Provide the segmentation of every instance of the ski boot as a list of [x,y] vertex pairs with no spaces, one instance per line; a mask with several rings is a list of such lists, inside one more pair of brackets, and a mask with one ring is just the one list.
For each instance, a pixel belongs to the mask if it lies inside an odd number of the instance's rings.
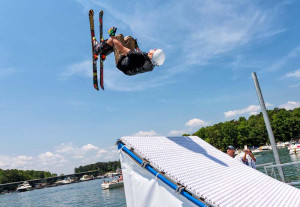
[[117,28],[115,27],[111,27],[108,31],[110,37],[115,36],[115,35]]
[[139,48],[137,41],[137,39],[133,39],[135,43],[135,48]]
[[106,43],[107,40],[102,41],[99,43],[96,39],[95,37],[93,40],[93,46],[94,48],[95,54],[100,55],[101,55],[102,59],[105,60],[108,55],[113,52],[113,47]]
[[139,51],[137,52],[141,51],[137,42],[137,39],[133,39],[134,41],[135,46],[134,46],[136,51]]

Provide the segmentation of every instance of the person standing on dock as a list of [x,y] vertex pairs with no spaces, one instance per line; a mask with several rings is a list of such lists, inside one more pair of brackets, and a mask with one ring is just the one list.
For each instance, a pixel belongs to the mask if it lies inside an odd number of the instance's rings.
[[244,149],[244,155],[242,157],[242,162],[250,167],[254,168],[255,170],[256,168],[256,159],[253,154],[251,150],[247,148],[248,149]]
[[234,147],[230,145],[230,146],[227,147],[227,153],[230,157],[235,158],[236,156],[235,152],[235,148]]
[[231,157],[236,159],[250,167],[251,167],[255,169],[256,169],[256,159],[250,149],[244,149],[244,154],[241,156],[236,156],[235,152],[235,148],[232,146],[228,146],[227,150],[227,154]]

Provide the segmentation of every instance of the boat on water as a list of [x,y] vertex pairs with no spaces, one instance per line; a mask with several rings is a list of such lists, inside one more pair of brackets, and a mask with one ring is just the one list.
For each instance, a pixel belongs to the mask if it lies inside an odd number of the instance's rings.
[[92,177],[88,175],[83,175],[81,179],[80,177],[80,181],[87,181],[92,179]]
[[103,183],[101,185],[102,189],[109,189],[123,187],[124,185],[123,181],[111,181],[113,182]]
[[278,142],[276,145],[277,148],[285,148],[286,147],[286,143],[284,142]]
[[299,154],[300,152],[300,143],[294,143],[296,144],[291,144],[288,146],[289,154]]
[[18,185],[17,190],[17,191],[21,192],[28,191],[32,190],[32,186],[26,181],[22,184]]
[[253,153],[257,153],[263,151],[259,148],[255,148],[257,149],[253,149],[252,152]]
[[62,185],[63,184],[63,180],[60,179],[58,180],[53,184],[56,185]]
[[63,185],[68,184],[69,184],[73,182],[75,180],[73,180],[69,177],[65,178],[63,181],[62,179],[62,184],[65,184]]

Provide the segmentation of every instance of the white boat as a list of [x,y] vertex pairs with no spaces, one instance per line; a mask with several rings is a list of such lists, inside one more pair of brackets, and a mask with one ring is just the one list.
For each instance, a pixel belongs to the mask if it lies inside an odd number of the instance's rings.
[[32,190],[32,186],[26,181],[22,184],[18,185],[17,190],[17,191],[21,192],[25,191],[29,191]]
[[101,184],[102,189],[110,189],[114,188],[123,187],[124,185],[123,181],[116,182],[112,181],[114,182],[105,183]]
[[286,147],[286,144],[283,142],[278,142],[276,145],[277,148],[282,148]]
[[73,182],[73,180],[69,177],[65,178],[62,182],[62,184],[69,184]]
[[290,144],[288,148],[289,152],[289,154],[296,154],[300,153],[300,143],[295,143],[297,144]]
[[257,153],[263,151],[261,149],[257,148],[253,150],[252,149],[252,153]]
[[59,180],[61,179],[57,180],[54,184],[56,185],[60,185],[63,184],[63,180]]
[[91,180],[91,177],[88,175],[83,175],[81,179],[80,177],[80,181],[86,181]]

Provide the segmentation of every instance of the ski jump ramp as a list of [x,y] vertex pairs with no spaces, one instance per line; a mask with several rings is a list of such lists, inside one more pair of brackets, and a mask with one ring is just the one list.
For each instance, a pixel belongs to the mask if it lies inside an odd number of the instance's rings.
[[300,207],[300,190],[270,177],[241,163],[237,160],[230,157],[199,138],[194,136],[184,137],[171,137],[159,136],[157,137],[122,137],[117,143],[120,154],[120,159],[122,168],[127,206],[130,207],[162,207],[193,206],[246,207],[260,207],[264,206],[269,207],[273,206]]

